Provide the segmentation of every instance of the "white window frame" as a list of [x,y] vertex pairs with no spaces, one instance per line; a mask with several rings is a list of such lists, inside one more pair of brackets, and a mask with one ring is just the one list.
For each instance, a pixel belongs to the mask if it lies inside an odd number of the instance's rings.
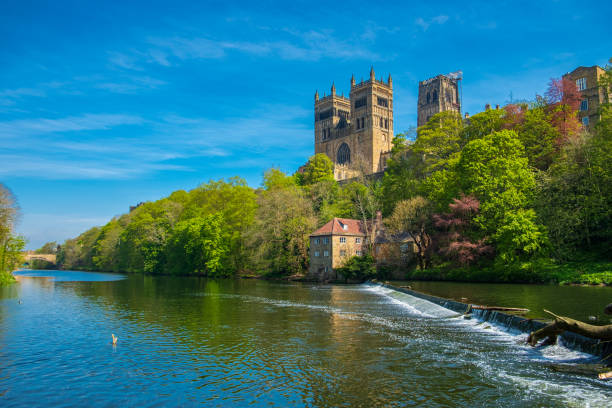
[[320,241],[319,242],[319,238],[315,238],[314,240],[314,244],[317,244],[318,245]]
[[346,250],[340,250],[340,256],[342,257],[346,256]]
[[579,91],[583,91],[583,90],[587,89],[587,81],[586,77],[583,77],[576,80],[576,85]]
[[320,256],[320,252],[318,251],[314,251],[314,255],[315,257],[319,257]]
[[361,238],[360,237],[356,237],[355,239],[355,243],[358,244],[362,243],[361,242]]
[[580,109],[582,111],[587,111],[588,109],[588,98],[584,98],[586,99],[581,100]]
[[357,250],[356,253],[357,256],[362,256],[362,251],[361,250]]
[[330,238],[327,237],[323,238],[323,242],[324,244],[328,244],[329,243],[329,239]]
[[325,257],[329,257],[329,251],[325,250],[323,253],[324,258]]
[[346,237],[340,237],[340,243],[346,243]]

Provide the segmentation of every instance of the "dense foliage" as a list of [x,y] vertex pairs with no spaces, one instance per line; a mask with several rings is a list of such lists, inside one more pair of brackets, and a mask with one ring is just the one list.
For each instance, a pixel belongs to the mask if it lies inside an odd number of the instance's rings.
[[[387,170],[380,181],[358,176],[352,183],[340,185],[333,179],[333,165],[325,154],[314,155],[299,172],[291,176],[273,168],[265,173],[262,188],[252,189],[240,178],[210,182],[190,191],[178,191],[156,202],[148,202],[98,228],[93,228],[59,246],[58,261],[66,268],[169,274],[195,274],[203,276],[229,276],[237,274],[301,275],[308,269],[308,234],[334,217],[362,219],[369,236],[377,236],[376,211],[382,210],[387,231],[397,236],[409,236],[414,244],[416,269],[411,276],[460,279],[545,281],[557,266],[582,257],[609,261],[612,235],[612,105],[601,105],[601,119],[593,129],[582,128],[578,118],[579,94],[571,81],[552,80],[546,95],[530,103],[511,104],[499,109],[488,109],[467,119],[449,111],[435,115],[417,131],[396,135]],[[341,271],[346,280],[373,276],[376,256],[373,240],[367,240],[368,255],[350,260]],[[605,90],[612,86],[612,75],[609,68],[602,84]],[[486,271],[470,277],[473,270]]]
[[14,235],[14,226],[18,213],[18,206],[10,190],[0,183],[0,287],[15,280],[11,273],[21,262],[21,252],[25,245],[24,238]]

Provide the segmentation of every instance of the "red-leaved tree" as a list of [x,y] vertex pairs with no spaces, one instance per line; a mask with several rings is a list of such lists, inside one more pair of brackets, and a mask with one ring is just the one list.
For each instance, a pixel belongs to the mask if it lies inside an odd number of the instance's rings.
[[493,247],[486,244],[486,237],[477,239],[477,235],[473,220],[479,211],[479,202],[475,197],[462,195],[459,199],[454,198],[453,203],[449,204],[450,213],[436,214],[433,217],[435,226],[440,232],[438,238],[440,254],[457,263],[463,266],[467,266],[474,263],[481,257],[493,253]]
[[578,109],[583,98],[574,81],[567,78],[557,79],[552,77],[545,95],[545,99],[548,110],[551,114],[551,120],[553,125],[559,132],[561,137],[557,142],[558,146],[564,144],[569,138],[578,134],[581,128],[581,124],[578,118]]

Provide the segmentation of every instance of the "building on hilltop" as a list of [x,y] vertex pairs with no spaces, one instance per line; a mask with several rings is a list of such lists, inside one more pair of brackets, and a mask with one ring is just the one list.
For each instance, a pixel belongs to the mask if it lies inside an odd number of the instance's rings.
[[586,67],[581,66],[562,76],[564,79],[568,79],[575,82],[578,90],[581,92],[583,98],[580,105],[579,116],[584,127],[591,127],[600,119],[599,110],[601,105],[608,102],[609,94],[611,90],[607,90],[599,84],[601,76],[605,73],[604,69],[598,66]]
[[331,88],[331,94],[320,98],[318,92],[315,93],[315,154],[324,153],[334,162],[334,176],[336,180],[343,180],[354,177],[360,172],[369,175],[384,171],[386,160],[392,147],[393,131],[393,88],[391,74],[386,82],[375,78],[374,68],[371,68],[369,80],[356,83],[354,76],[352,77],[349,98],[337,94],[334,83]]
[[438,75],[432,78],[419,82],[418,99],[418,109],[417,126],[420,127],[426,124],[431,117],[436,114],[445,111],[454,111],[461,115],[460,82],[462,78],[461,70],[457,72],[445,75]]

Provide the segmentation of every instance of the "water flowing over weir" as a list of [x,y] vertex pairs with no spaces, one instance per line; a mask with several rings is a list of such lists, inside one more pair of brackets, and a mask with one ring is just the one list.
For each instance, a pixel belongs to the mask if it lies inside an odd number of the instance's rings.
[[[597,379],[549,370],[550,363],[593,362],[595,357],[560,345],[535,349],[524,344],[526,334],[501,328],[501,324],[462,319],[461,312],[427,299],[376,285],[326,285],[269,282],[254,280],[211,280],[192,278],[128,276],[121,280],[78,272],[41,272],[39,277],[22,276],[17,284],[0,290],[0,407],[41,406],[177,406],[376,407],[430,406],[435,407],[554,407],[558,406],[611,407],[612,385]],[[120,338],[114,347],[111,343],[111,332]]]
[[[470,309],[468,304],[438,297],[422,293],[409,289],[396,287],[386,284],[375,284],[373,285],[383,287],[388,290],[387,294],[394,293],[391,297],[398,298],[403,295],[408,304],[410,302],[416,302],[426,308],[431,307],[426,304],[432,305],[436,308],[443,308],[461,314],[468,312],[478,321],[491,323],[511,331],[521,333],[529,333],[540,329],[546,325],[546,323],[494,310]],[[571,349],[579,351],[603,358],[612,355],[612,342],[602,342],[569,332],[564,332],[559,338],[563,345]]]

